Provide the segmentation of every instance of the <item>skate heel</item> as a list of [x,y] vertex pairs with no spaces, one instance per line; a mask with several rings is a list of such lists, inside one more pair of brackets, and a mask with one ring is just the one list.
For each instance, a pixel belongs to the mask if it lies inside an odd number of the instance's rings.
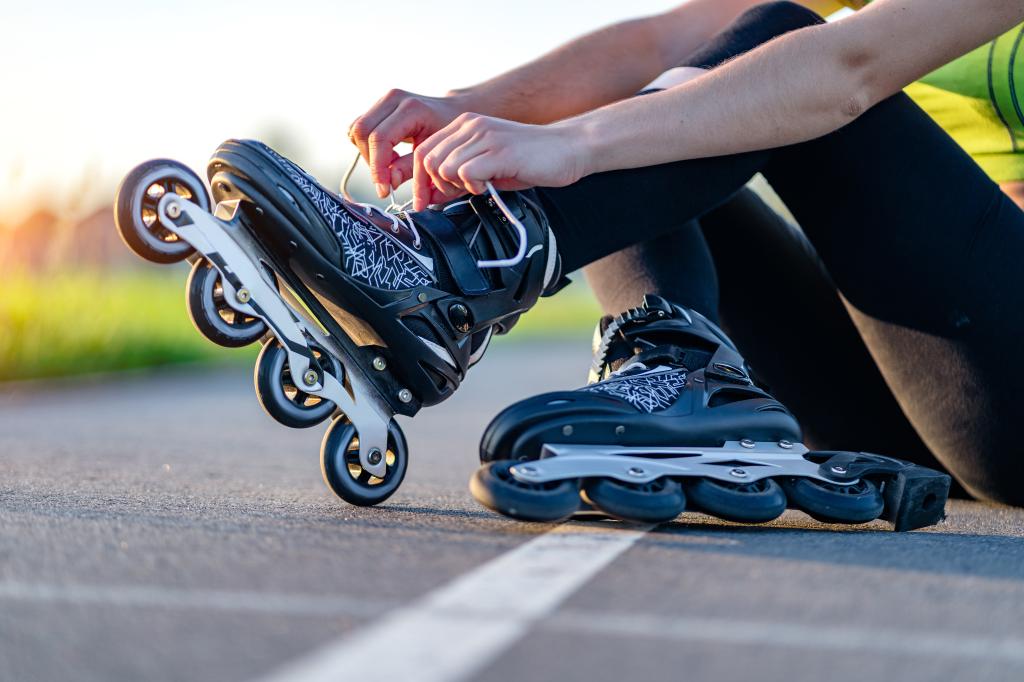
[[945,519],[945,505],[952,479],[947,475],[920,466],[910,465],[889,482],[884,490],[885,508],[882,518],[894,524],[894,531],[908,531],[937,524]]

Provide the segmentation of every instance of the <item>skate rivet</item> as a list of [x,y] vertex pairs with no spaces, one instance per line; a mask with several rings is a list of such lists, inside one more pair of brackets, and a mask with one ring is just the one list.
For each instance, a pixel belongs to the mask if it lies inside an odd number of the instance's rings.
[[382,452],[378,449],[374,448],[368,453],[367,460],[371,465],[377,465],[382,461],[383,457]]
[[562,429],[562,434],[565,436],[570,436],[574,433],[574,429],[572,425],[565,425]]
[[529,465],[524,465],[515,467],[515,473],[527,476],[532,476],[537,475],[537,471],[536,467]]
[[422,292],[418,294],[417,298],[420,303],[426,303],[428,299],[428,297],[426,293]]
[[847,473],[847,468],[843,466],[836,465],[831,467],[831,472],[838,474],[843,474]]
[[315,385],[318,381],[318,374],[314,370],[310,369],[304,373],[303,377],[303,381],[307,386],[311,386]]
[[181,214],[181,209],[180,205],[176,202],[170,202],[166,208],[166,212],[168,216],[172,219],[177,219]]
[[387,366],[386,360],[382,356],[378,356],[373,359],[372,364],[373,368],[378,371],[383,371]]
[[731,475],[737,478],[745,478],[749,475],[747,473],[744,469],[738,468],[734,468],[730,470],[730,475]]
[[625,426],[621,425],[620,425],[615,428],[615,434],[618,435],[623,435],[625,432]]
[[245,304],[249,302],[251,295],[248,289],[244,288],[240,288],[236,293],[236,300],[240,303]]
[[793,443],[791,441],[785,440],[781,440],[777,443],[779,447],[785,449],[790,449],[793,447]]
[[410,403],[413,397],[411,391],[408,389],[401,389],[398,393],[398,397],[401,402],[406,403]]
[[632,476],[637,477],[644,476],[645,472],[642,468],[634,466],[629,468],[627,473]]
[[745,448],[752,449],[756,446],[755,442],[753,440],[746,438],[740,440],[740,445]]
[[469,332],[472,327],[473,319],[469,309],[464,305],[460,303],[455,303],[449,307],[448,312],[449,319],[453,326],[460,332],[465,333]]

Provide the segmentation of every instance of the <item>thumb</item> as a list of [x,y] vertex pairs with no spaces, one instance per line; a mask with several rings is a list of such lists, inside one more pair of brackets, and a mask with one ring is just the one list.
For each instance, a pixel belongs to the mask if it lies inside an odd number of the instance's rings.
[[390,166],[390,176],[392,188],[396,188],[413,178],[413,154],[407,154],[394,160]]

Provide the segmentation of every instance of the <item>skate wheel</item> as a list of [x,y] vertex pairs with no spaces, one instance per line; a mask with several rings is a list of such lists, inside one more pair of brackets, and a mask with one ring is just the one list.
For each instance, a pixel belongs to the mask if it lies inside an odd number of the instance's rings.
[[[283,425],[295,428],[307,428],[317,425],[329,417],[335,410],[334,403],[318,395],[307,393],[298,387],[302,384],[293,378],[289,368],[287,352],[276,339],[271,339],[263,347],[256,362],[255,385],[258,400],[268,414]],[[311,350],[322,368],[341,382],[344,372],[339,362],[328,353],[312,346]]]
[[670,521],[683,512],[686,506],[686,498],[680,482],[665,477],[643,484],[626,483],[616,479],[606,478],[592,479],[585,483],[583,491],[586,499],[597,509],[619,519],[647,523],[660,523]]
[[541,483],[530,483],[519,480],[512,475],[510,468],[520,463],[515,461],[505,460],[490,463],[477,470],[470,479],[470,490],[475,499],[483,505],[506,516],[526,521],[551,522],[563,520],[575,513],[580,506],[579,483],[576,479]]
[[808,478],[794,478],[781,481],[790,502],[817,520],[827,523],[865,523],[880,517],[884,508],[884,499],[877,486],[867,479],[861,479],[853,484],[835,484]]
[[125,177],[118,189],[115,200],[115,223],[119,234],[126,245],[141,258],[152,262],[166,264],[184,260],[194,252],[193,247],[161,224],[158,217],[157,207],[164,194],[173,193],[209,212],[210,199],[204,184],[194,172],[179,162],[163,159],[157,159],[140,164]]
[[267,326],[260,318],[240,312],[231,307],[225,297],[221,275],[206,258],[200,258],[194,264],[187,283],[187,306],[189,315],[196,329],[209,340],[221,346],[233,348],[246,346],[259,340],[267,331]]
[[321,467],[324,480],[334,493],[347,502],[361,506],[370,506],[380,503],[392,495],[401,484],[407,469],[407,445],[401,430],[392,420],[389,426],[388,446],[385,454],[386,470],[384,477],[380,478],[373,476],[361,467],[359,459],[359,438],[355,427],[343,416],[336,417],[325,435],[321,450]]
[[769,478],[745,484],[730,483],[708,478],[697,478],[687,482],[686,491],[692,507],[704,512],[726,520],[744,523],[760,523],[770,521],[781,515],[786,510],[787,500],[785,493],[775,481]]

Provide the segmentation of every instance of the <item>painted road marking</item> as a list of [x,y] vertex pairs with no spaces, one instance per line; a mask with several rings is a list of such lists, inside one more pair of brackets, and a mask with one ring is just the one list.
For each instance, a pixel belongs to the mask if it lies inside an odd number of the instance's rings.
[[275,672],[263,682],[334,682],[345,678],[363,682],[405,680],[421,682],[453,682],[470,676],[519,640],[536,621],[551,614],[556,607],[643,536],[650,526],[617,526],[565,523],[460,577],[406,607],[399,608],[369,626]]
[[575,633],[612,635],[616,637],[631,636],[679,641],[696,641],[717,644],[743,644],[848,651],[995,660],[1024,664],[1024,639],[1009,637],[980,637],[968,634],[809,624],[712,618],[669,617],[622,612],[586,611],[561,611],[543,622],[544,629]]
[[196,590],[147,586],[50,585],[14,582],[0,582],[0,599],[25,601],[119,606],[124,607],[151,607],[175,609],[196,609],[257,612],[271,614],[375,617],[397,603],[343,596],[325,596],[247,591]]

